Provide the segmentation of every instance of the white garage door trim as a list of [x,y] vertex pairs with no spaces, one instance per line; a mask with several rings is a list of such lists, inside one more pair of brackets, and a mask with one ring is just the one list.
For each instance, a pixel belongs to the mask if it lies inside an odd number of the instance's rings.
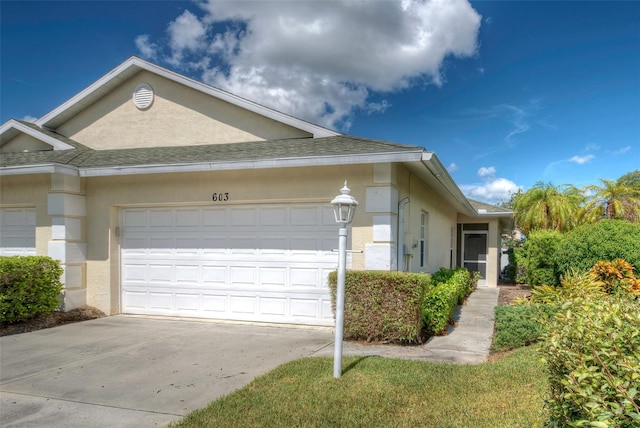
[[35,240],[36,223],[35,208],[30,207],[26,208],[0,208],[0,256],[11,256],[18,255],[22,256],[29,255],[36,255]]
[[122,312],[129,314],[164,315],[267,322],[277,322],[322,325],[334,325],[327,275],[337,267],[337,229],[330,204],[256,204],[222,206],[188,207],[128,208],[121,211],[121,280]]

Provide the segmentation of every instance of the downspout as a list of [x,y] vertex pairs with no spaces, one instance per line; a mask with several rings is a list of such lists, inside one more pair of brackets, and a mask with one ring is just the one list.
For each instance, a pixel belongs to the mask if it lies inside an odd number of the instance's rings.
[[404,271],[404,210],[405,205],[409,203],[409,197],[406,197],[399,202],[398,211],[398,235],[397,240],[398,244],[397,253],[397,271]]

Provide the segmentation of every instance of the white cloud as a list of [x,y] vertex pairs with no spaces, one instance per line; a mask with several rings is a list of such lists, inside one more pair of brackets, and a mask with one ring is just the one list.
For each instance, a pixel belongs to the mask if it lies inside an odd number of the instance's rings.
[[577,155],[570,158],[568,161],[574,163],[581,165],[589,162],[594,159],[595,159],[595,155],[591,154],[586,155],[582,156]]
[[613,152],[614,155],[621,155],[626,153],[630,151],[631,150],[631,146],[626,146],[624,147],[619,149]]
[[22,118],[23,122],[24,121],[32,123],[36,121],[39,118],[35,117],[28,115],[27,115]]
[[[385,104],[367,103],[370,91],[389,92],[409,87],[417,82],[442,85],[442,66],[446,57],[467,57],[475,54],[481,17],[466,0],[447,1],[443,0],[367,1],[236,2],[207,0],[198,4],[204,13],[201,17],[187,10],[168,25],[164,60],[175,66],[198,70],[206,82],[265,105],[329,127],[345,126],[356,109],[371,112],[389,107]],[[139,36],[135,43],[143,56],[158,54],[152,42]]]
[[147,33],[136,37],[135,42],[136,47],[142,56],[151,60],[156,60],[158,57],[158,53],[159,47],[155,44],[150,41],[150,37]]
[[452,163],[447,167],[447,171],[451,173],[457,171],[459,169],[457,165],[458,164]]
[[477,174],[481,177],[494,176],[496,172],[496,168],[492,166],[490,167],[482,167],[478,170]]
[[509,179],[494,176],[497,172],[495,167],[483,167],[478,170],[478,176],[484,179],[484,183],[466,184],[462,184],[459,186],[462,192],[468,197],[473,199],[477,199],[493,203],[509,200],[511,195],[524,188],[518,185]]
[[481,108],[468,108],[460,112],[461,116],[466,119],[470,119],[478,121],[489,121],[504,124],[496,126],[504,126],[502,142],[498,146],[487,148],[480,154],[475,156],[474,159],[479,159],[484,158],[494,153],[510,148],[514,147],[519,143],[521,134],[527,133],[534,127],[538,125],[550,128],[555,127],[547,123],[544,119],[539,117],[544,107],[543,100],[537,98],[533,98],[523,105],[517,105],[505,103]]

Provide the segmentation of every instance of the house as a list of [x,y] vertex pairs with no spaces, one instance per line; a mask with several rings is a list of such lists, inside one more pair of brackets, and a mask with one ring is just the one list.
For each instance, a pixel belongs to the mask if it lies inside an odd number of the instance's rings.
[[420,147],[352,137],[309,123],[199,82],[133,56],[107,74],[34,123],[11,119],[0,127],[0,254],[47,254],[63,263],[64,310],[88,304],[110,314],[135,314],[327,325],[334,323],[326,277],[337,265],[337,229],[330,202],[347,180],[353,196],[360,202],[350,232],[349,268],[432,272],[442,267],[463,266],[483,273],[485,286],[496,287],[500,256],[500,219],[512,217],[510,212],[477,209],[466,199],[434,153]]

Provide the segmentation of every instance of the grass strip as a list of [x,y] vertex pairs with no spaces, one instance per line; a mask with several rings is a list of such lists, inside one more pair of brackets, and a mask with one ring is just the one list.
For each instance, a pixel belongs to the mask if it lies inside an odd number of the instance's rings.
[[256,379],[245,387],[212,403],[208,407],[195,411],[174,426],[183,428],[200,427],[393,427],[418,426],[441,427],[527,427],[543,426],[543,401],[547,391],[546,374],[533,346],[519,349],[499,360],[478,365],[458,365],[373,357],[348,357],[343,360],[345,371],[341,379],[332,378],[332,358],[306,358],[287,363]]

